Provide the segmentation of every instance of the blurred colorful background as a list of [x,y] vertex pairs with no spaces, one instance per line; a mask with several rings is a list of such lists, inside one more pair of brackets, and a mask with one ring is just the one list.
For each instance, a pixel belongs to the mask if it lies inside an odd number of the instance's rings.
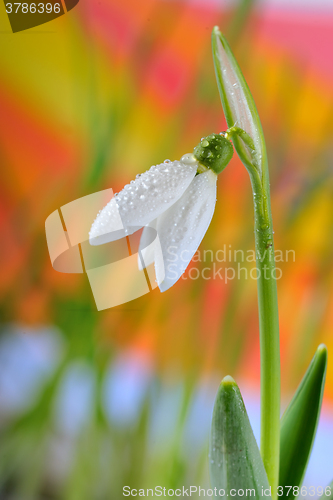
[[[162,295],[158,289],[132,302],[97,313],[86,275],[58,273],[52,268],[45,239],[45,221],[49,214],[70,201],[109,187],[115,191],[152,165],[190,152],[203,136],[226,129],[214,74],[210,45],[210,32],[216,23],[226,33],[254,96],[262,121],[269,153],[276,250],[294,250],[295,259],[277,263],[283,274],[278,283],[280,313],[283,408],[287,405],[319,343],[324,342],[330,352],[322,416],[305,484],[325,487],[333,477],[331,454],[333,442],[333,205],[333,61],[333,5],[329,2],[266,1],[144,0],[82,0],[70,13],[42,26],[12,35],[4,6],[0,10],[0,110],[0,219],[1,223],[0,268],[1,331],[0,340],[0,500],[92,500],[121,498],[124,484],[133,488],[174,487],[192,485],[209,486],[207,464],[209,424],[216,390],[222,377],[230,373],[240,385],[256,436],[259,432],[259,355],[256,283],[253,279],[213,280],[213,262],[202,259],[203,250],[254,250],[252,197],[248,175],[236,157],[218,179],[218,202],[213,220],[200,248],[202,261],[193,262],[182,280]],[[190,279],[191,268],[211,267],[210,279]],[[224,262],[221,267],[236,267],[236,262]],[[254,262],[242,262],[243,267],[253,268]]]

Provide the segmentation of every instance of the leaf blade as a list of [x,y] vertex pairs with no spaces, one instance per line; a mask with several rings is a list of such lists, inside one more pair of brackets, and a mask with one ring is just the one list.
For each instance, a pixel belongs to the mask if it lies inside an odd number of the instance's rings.
[[[310,456],[318,424],[323,395],[325,381],[327,362],[327,348],[322,344],[318,348],[295,394],[291,402],[287,408],[281,420],[280,455],[280,470],[279,485],[283,487],[290,485],[299,487],[303,479]],[[285,494],[282,498],[294,498],[292,489],[287,497]]]
[[271,498],[263,494],[263,490],[269,489],[267,476],[249,420],[241,394],[237,385],[231,377],[225,377],[220,384],[214,406],[210,440],[210,475],[213,488],[225,490],[226,495],[233,496],[229,490],[254,490],[254,496],[261,498]]

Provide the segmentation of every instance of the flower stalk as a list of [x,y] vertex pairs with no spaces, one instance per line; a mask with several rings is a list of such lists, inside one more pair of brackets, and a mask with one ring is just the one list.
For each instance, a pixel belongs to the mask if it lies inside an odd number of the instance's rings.
[[280,427],[280,354],[277,291],[270,195],[268,164],[264,137],[258,113],[252,96],[240,69],[227,42],[216,26],[212,35],[213,56],[218,86],[223,107],[229,129],[225,134],[225,138],[232,139],[235,148],[239,156],[249,173],[253,192],[255,223],[254,231],[255,235],[260,340],[261,368],[261,442],[260,451],[270,485],[272,489],[272,499],[276,498],[279,475]]
[[255,238],[257,273],[260,342],[261,362],[261,444],[260,448],[263,461],[272,490],[272,498],[276,498],[279,474],[280,424],[280,353],[276,274],[274,254],[273,231],[271,212],[268,176],[260,183],[255,172],[250,175],[253,193],[255,220]]

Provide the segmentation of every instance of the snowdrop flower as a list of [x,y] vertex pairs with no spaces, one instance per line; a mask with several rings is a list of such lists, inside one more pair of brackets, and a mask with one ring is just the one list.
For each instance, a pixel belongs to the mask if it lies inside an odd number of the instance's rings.
[[[110,201],[98,215],[91,228],[89,236],[91,245],[99,245],[129,235],[145,226],[140,241],[139,256],[139,267],[142,268],[154,263],[157,282],[161,291],[167,290],[181,277],[199,246],[209,226],[215,209],[217,176],[227,165],[233,154],[233,147],[223,134],[213,134],[202,139],[191,154],[185,154],[180,161],[166,160],[161,164],[152,167],[129,184]],[[149,228],[154,228],[157,232],[156,244],[149,244]]]

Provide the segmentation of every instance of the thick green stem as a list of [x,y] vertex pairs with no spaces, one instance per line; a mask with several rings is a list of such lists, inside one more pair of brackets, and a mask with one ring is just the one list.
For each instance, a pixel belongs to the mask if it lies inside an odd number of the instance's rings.
[[261,170],[256,166],[255,147],[251,138],[245,131],[234,126],[227,130],[225,137],[229,139],[233,138],[234,144],[240,137],[248,149],[249,156],[240,154],[241,160],[249,172],[253,191],[255,222],[255,237],[259,317],[261,372],[261,454],[266,471],[269,483],[272,489],[272,498],[276,500],[279,477],[280,424],[280,354],[277,291],[272,222],[269,179],[266,151],[264,150],[262,155]]
[[272,490],[272,499],[276,498],[279,474],[280,424],[280,360],[279,329],[276,275],[274,253],[273,234],[268,176],[263,175],[261,179],[257,171],[252,171],[250,174],[253,192],[255,219],[255,241],[256,251],[259,318],[261,363],[261,453],[263,461]]

